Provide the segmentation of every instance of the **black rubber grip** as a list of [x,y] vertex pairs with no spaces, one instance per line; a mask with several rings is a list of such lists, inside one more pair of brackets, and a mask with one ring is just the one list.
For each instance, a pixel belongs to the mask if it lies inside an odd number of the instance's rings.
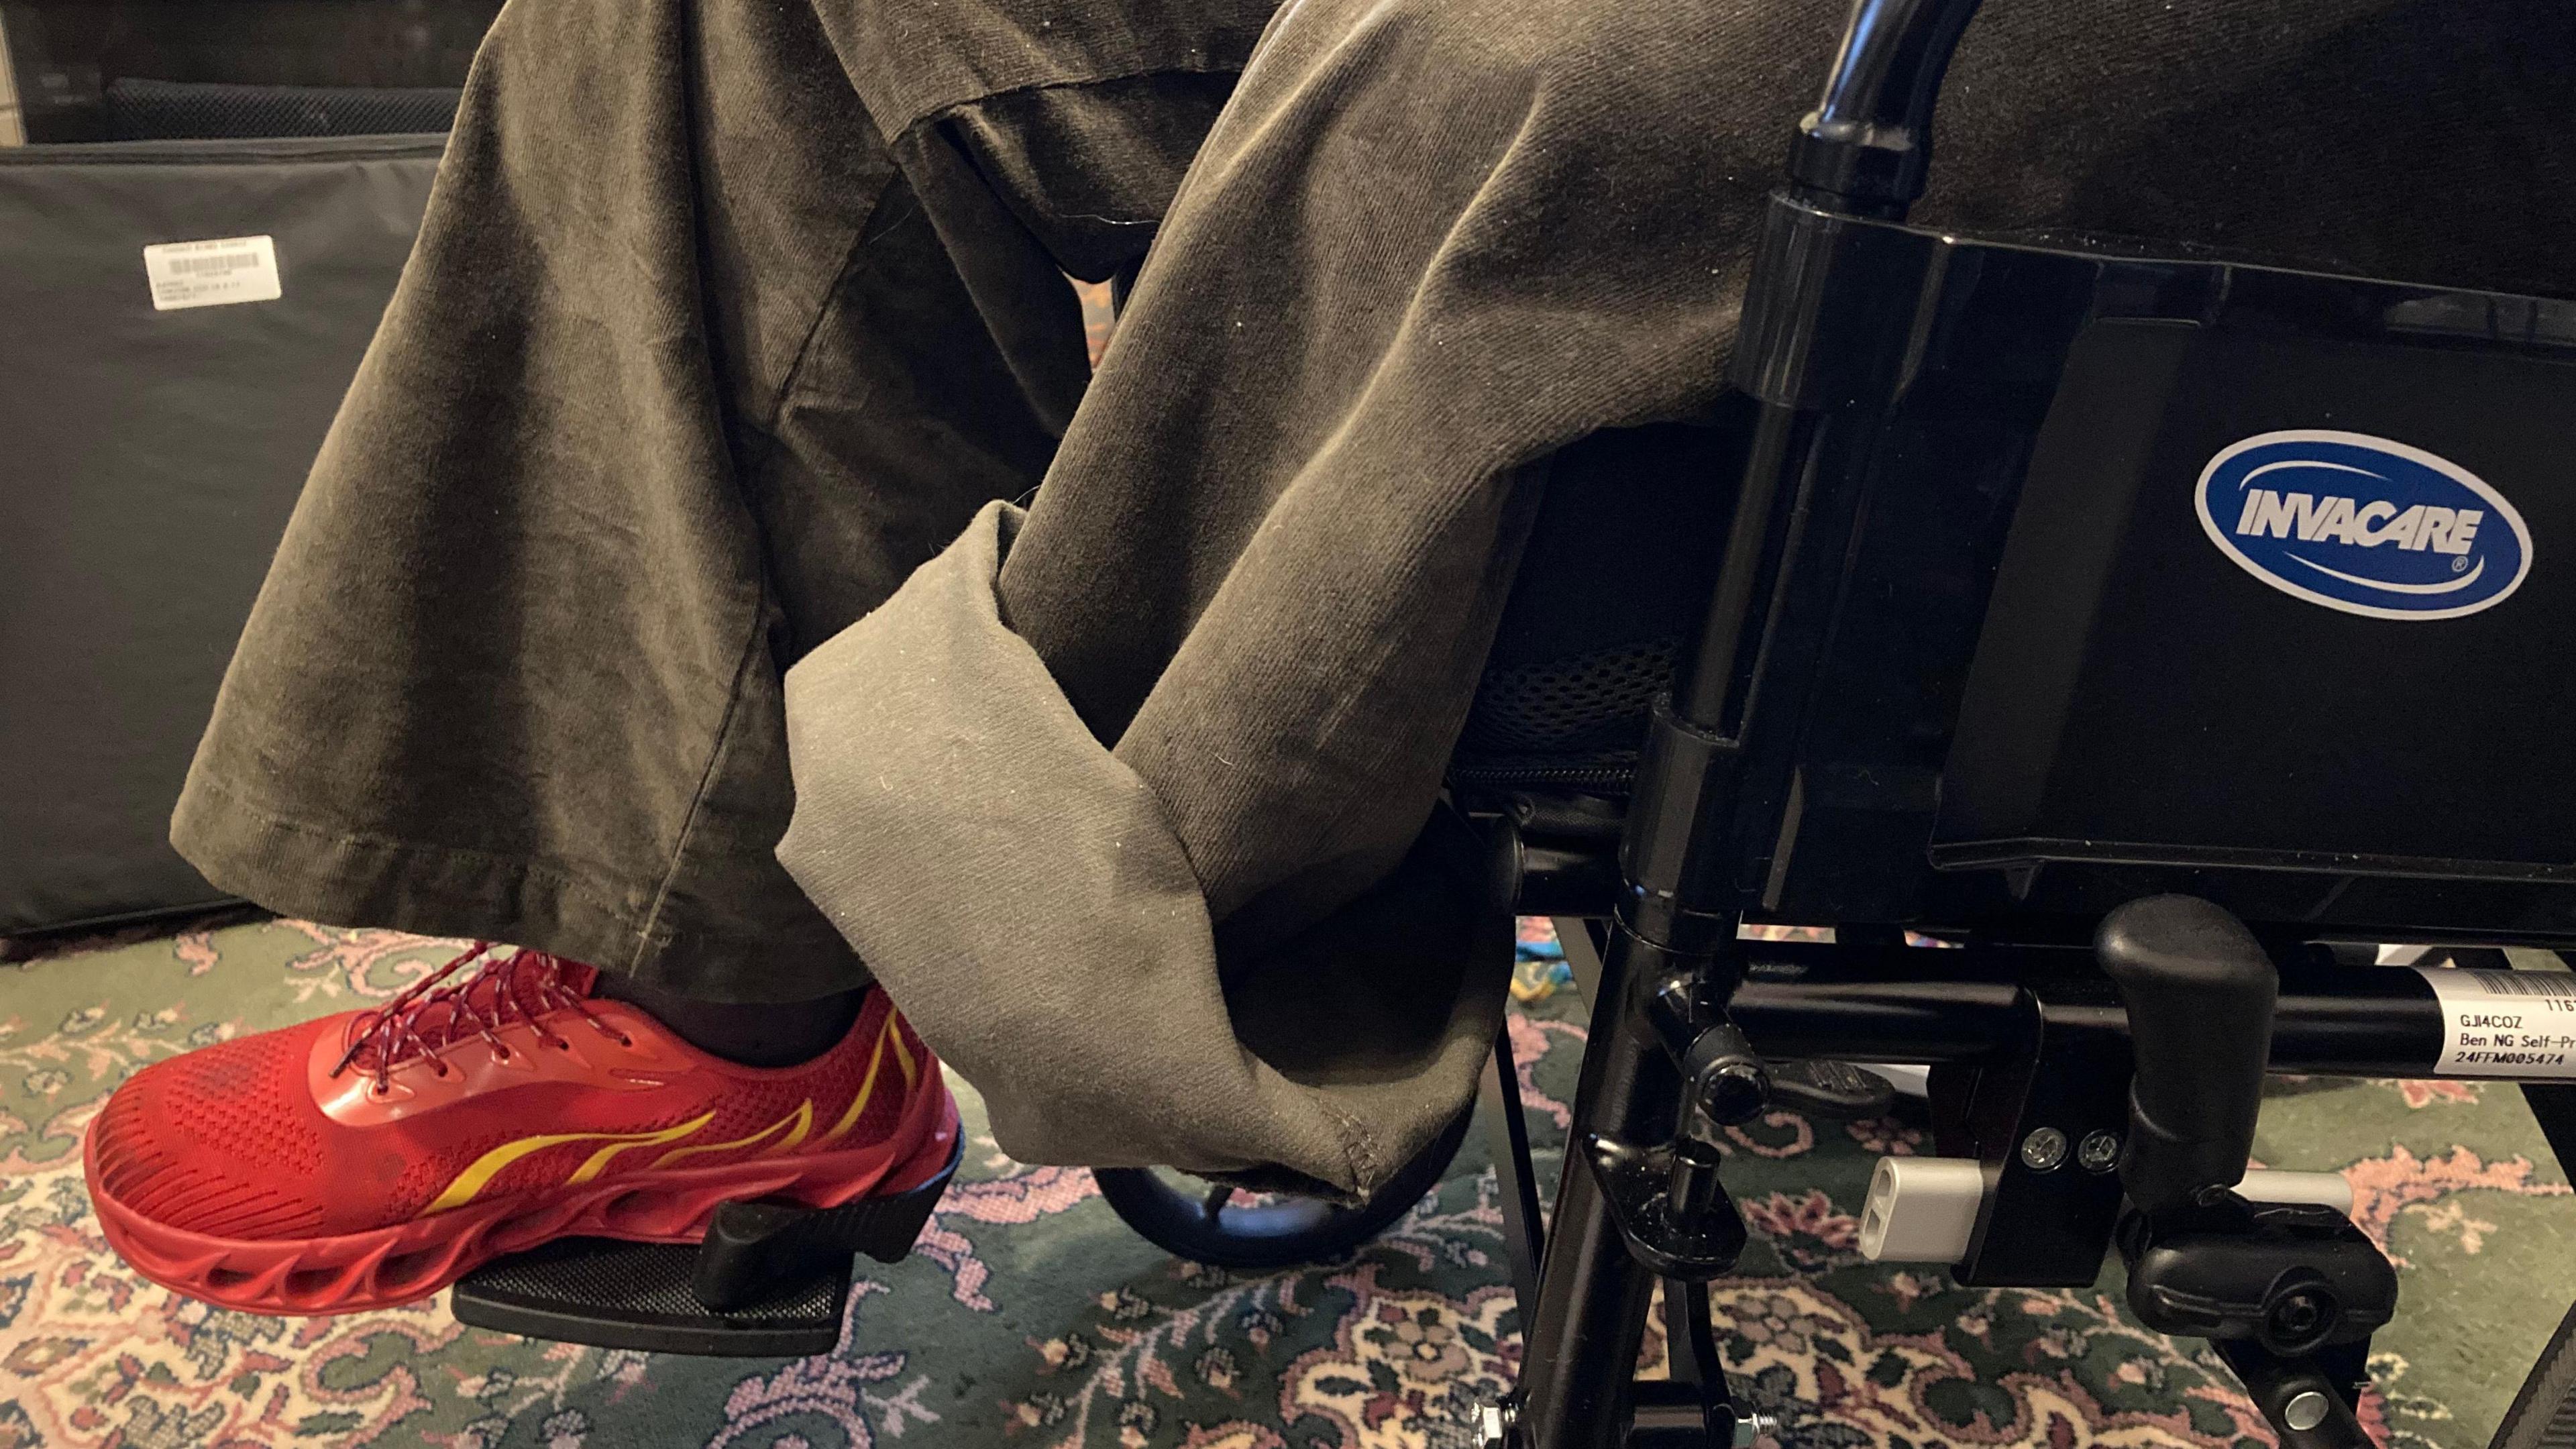
[[2120,1160],[2123,1184],[2133,1202],[2150,1211],[2192,1202],[2209,1190],[2240,1182],[2251,1150],[2272,1029],[2279,973],[2257,940],[2230,912],[2196,897],[2167,895],[2131,902],[2107,916],[2096,935],[2097,958],[2123,998],[2130,1023],[2135,1069],[2131,1092],[2131,1129]]

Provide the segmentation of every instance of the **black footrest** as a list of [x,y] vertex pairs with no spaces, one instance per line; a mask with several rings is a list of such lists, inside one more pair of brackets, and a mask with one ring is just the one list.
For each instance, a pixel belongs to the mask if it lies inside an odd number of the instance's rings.
[[488,1263],[454,1284],[450,1309],[461,1323],[528,1336],[614,1348],[717,1356],[798,1357],[827,1352],[837,1345],[856,1252],[893,1262],[908,1254],[962,1157],[962,1133],[945,1169],[913,1190],[819,1210],[778,1203],[727,1203],[719,1208],[705,1242],[695,1247],[570,1237]]
[[781,1286],[774,1299],[727,1312],[708,1309],[690,1288],[697,1250],[686,1246],[632,1243],[599,1238],[567,1238],[489,1263],[453,1286],[451,1308],[462,1323],[531,1337],[646,1351],[725,1356],[803,1357],[835,1348],[850,1281],[850,1261]]

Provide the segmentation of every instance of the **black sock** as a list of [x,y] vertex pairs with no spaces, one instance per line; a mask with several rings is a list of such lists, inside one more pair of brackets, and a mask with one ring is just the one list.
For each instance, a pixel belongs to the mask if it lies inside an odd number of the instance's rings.
[[816,999],[791,1003],[746,1004],[709,1002],[642,985],[624,975],[602,971],[592,994],[640,1007],[688,1043],[712,1055],[746,1066],[767,1068],[789,1066],[811,1060],[839,1044],[856,1021],[869,988],[863,987]]

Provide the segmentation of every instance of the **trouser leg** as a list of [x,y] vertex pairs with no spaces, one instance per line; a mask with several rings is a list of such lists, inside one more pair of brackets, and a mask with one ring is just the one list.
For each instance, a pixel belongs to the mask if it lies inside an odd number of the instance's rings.
[[275,909],[322,920],[513,940],[592,962],[669,991],[717,1000],[796,1000],[849,987],[864,970],[771,855],[790,808],[777,679],[787,663],[879,602],[986,502],[1035,488],[1086,380],[1079,316],[1048,244],[1116,251],[1087,217],[1119,204],[1148,224],[1109,238],[1138,248],[1227,75],[1117,76],[1093,94],[1081,76],[1037,94],[949,101],[889,140],[852,80],[852,12],[734,3],[514,0],[479,55],[414,257],[327,441],[242,640],[174,819],[173,840],[214,882]]

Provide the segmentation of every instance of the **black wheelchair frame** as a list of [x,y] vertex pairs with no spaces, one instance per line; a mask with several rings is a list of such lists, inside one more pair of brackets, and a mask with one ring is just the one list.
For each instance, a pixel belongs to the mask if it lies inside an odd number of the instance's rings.
[[[2576,535],[2576,494],[2547,471],[2576,445],[2576,303],[2367,281],[2212,260],[1970,241],[1904,223],[1924,185],[1941,76],[1979,0],[1858,0],[1821,104],[1800,123],[1754,266],[1732,378],[1759,411],[1701,633],[1654,712],[1624,818],[1595,781],[1454,781],[1456,802],[1488,822],[1495,913],[1557,916],[1593,1007],[1567,1158],[1544,1234],[1507,1033],[1483,1085],[1525,1338],[1518,1387],[1487,1420],[1489,1449],[1743,1448],[1769,1427],[1734,1404],[1711,1326],[1707,1283],[1732,1269],[1748,1234],[1721,1181],[1720,1136],[1771,1099],[1767,1059],[1928,1064],[1937,1152],[1973,1165],[1973,1215],[1950,1271],[1962,1285],[2090,1286],[2116,1246],[2143,1323],[2214,1343],[2289,1449],[2361,1449],[2355,1406],[2370,1334],[2395,1311],[2394,1270],[2341,1212],[2240,1195],[2265,1071],[2419,1077],[2451,1073],[2461,1020],[2424,971],[2362,968],[2380,943],[2422,942],[2451,952],[2576,947],[2576,876],[2559,823],[2576,817],[2576,748],[2554,731],[2576,684],[2536,671],[2535,640],[2576,634],[2576,590],[2530,574],[2531,555]],[[2401,621],[2269,580],[2220,535],[2204,470],[2253,439],[2358,420],[2513,484],[2515,547],[2477,607]],[[811,1353],[833,1346],[854,1250],[899,1255],[930,1210],[935,1185],[866,1219],[731,1203],[702,1248],[570,1242],[491,1265],[456,1286],[461,1321],[583,1342],[694,1353]],[[2561,1164],[2576,1161],[2576,1071],[2557,1049],[2475,1074],[2521,1084]],[[1673,1377],[1636,1379],[1645,1320],[1661,1282]],[[2576,975],[2478,976],[2547,998],[2576,1014]],[[2576,1315],[2532,1382],[2576,1387]],[[2576,1433],[2568,1407],[2528,1387],[2512,1418]],[[1747,938],[1762,922],[1834,926],[1832,945]],[[1377,1205],[1277,1234],[1345,1240]]]
[[[1944,67],[1978,0],[1859,0],[1821,104],[1801,122],[1751,279],[1733,377],[1760,415],[1704,627],[1655,714],[1614,857],[1599,818],[1538,790],[1489,797],[1512,908],[1565,918],[1570,952],[1599,955],[1573,1137],[1543,1241],[1506,1038],[1488,1076],[1526,1337],[1518,1389],[1487,1422],[1493,1449],[1749,1444],[1765,1427],[1732,1403],[1709,1322],[1706,1283],[1732,1268],[1747,1231],[1719,1180],[1719,1132],[1764,1110],[1766,1058],[1930,1064],[1937,1150],[1979,1163],[1985,1190],[1955,1276],[1964,1285],[2089,1286],[2115,1245],[2129,1266],[2131,1308],[2153,1329],[2209,1339],[2293,1449],[2365,1445],[2354,1410],[2370,1333],[2395,1310],[2388,1262],[2340,1212],[2252,1203],[2239,1195],[2264,1072],[2438,1076],[2451,1021],[2424,972],[2358,969],[2353,943],[2576,945],[2564,750],[2464,711],[2428,725],[2421,700],[2489,701],[2505,677],[2535,714],[2567,694],[2532,668],[2570,596],[2535,584],[2510,615],[2435,624],[2360,619],[2233,573],[2185,503],[2199,465],[2231,439],[2357,418],[2520,481],[2539,548],[2576,521],[2544,471],[2576,380],[2576,304],[2127,253],[1998,245],[1912,228]],[[2554,1062],[2523,1087],[2561,1163],[2576,1160],[2576,1090]],[[1663,1281],[1673,1381],[1638,1381],[1635,1368],[1655,1282]],[[1744,939],[1759,921],[1836,925],[1835,945]],[[2352,683],[2422,664],[2376,711]],[[2576,996],[2576,977],[2539,976],[2520,986]],[[1962,949],[1905,945],[1907,927]]]

